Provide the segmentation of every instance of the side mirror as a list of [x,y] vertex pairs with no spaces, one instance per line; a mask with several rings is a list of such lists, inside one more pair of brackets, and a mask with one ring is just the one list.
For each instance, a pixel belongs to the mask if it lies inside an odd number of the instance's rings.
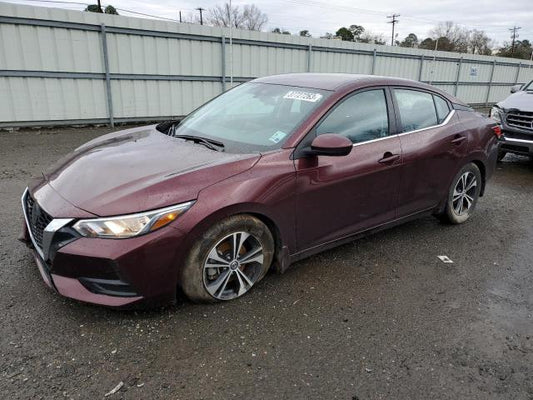
[[343,136],[336,134],[323,134],[318,136],[312,141],[311,146],[311,154],[315,155],[334,156],[344,156],[348,155],[351,151],[353,147],[352,142],[347,138]]
[[510,91],[511,93],[515,93],[521,90],[522,85],[515,85],[511,87]]

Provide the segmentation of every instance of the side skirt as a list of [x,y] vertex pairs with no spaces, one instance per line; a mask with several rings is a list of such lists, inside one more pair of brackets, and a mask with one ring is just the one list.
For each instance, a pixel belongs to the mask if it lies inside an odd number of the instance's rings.
[[432,208],[403,217],[366,230],[351,234],[345,237],[309,248],[288,256],[288,262],[283,263],[285,268],[280,268],[278,272],[282,273],[293,263],[319,253],[339,246],[348,243],[352,242],[360,238],[365,237],[389,228],[403,224],[410,221],[418,219],[424,216],[435,214],[435,209],[433,206]]

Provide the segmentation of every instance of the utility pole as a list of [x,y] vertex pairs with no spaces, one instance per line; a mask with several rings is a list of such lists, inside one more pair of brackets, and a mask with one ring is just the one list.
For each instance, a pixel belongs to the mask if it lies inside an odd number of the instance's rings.
[[515,44],[516,40],[519,36],[517,33],[517,31],[521,29],[521,27],[514,26],[514,27],[508,30],[512,32],[511,36],[512,42],[511,54],[511,58],[514,54]]
[[182,13],[180,9],[179,14],[179,22],[182,23]]
[[200,14],[200,24],[203,25],[203,14],[202,14],[205,9],[201,7],[195,9],[198,10]]
[[103,11],[101,5],[101,0],[97,0],[97,3],[99,11],[97,12],[102,13],[103,13]]
[[394,37],[395,29],[395,24],[399,22],[400,21],[396,18],[400,16],[400,14],[393,14],[390,16],[388,16],[386,17],[392,20],[387,22],[392,24],[392,31],[391,42],[391,46],[394,46],[394,41],[395,35]]

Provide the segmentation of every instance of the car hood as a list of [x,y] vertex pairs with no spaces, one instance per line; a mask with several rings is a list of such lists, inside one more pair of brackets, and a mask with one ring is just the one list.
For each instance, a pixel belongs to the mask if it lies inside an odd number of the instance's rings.
[[154,209],[196,199],[200,190],[222,180],[251,168],[261,156],[257,154],[230,154],[211,150],[202,145],[170,137],[156,130],[154,126],[130,129],[102,136],[83,145],[62,159],[51,168],[43,173],[44,178],[59,195],[78,208],[99,216],[107,216],[131,213]]
[[533,112],[533,92],[520,91],[513,94],[497,104],[499,107],[505,110],[514,109],[527,112]]

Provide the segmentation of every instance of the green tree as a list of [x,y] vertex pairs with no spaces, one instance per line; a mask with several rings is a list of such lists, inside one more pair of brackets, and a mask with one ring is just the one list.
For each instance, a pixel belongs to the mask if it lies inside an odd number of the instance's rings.
[[105,8],[104,13],[106,14],[119,15],[119,14],[115,8],[111,5],[109,5]]
[[308,30],[303,30],[299,32],[299,36],[306,37],[311,37],[311,35]]
[[417,35],[413,33],[410,33],[405,37],[403,41],[398,44],[400,47],[404,47],[413,48],[418,47],[419,42],[418,39]]
[[419,48],[424,49],[430,50],[449,51],[457,51],[454,46],[447,37],[440,37],[436,39],[428,38],[424,39],[419,45]]
[[103,12],[99,5],[95,4],[93,5],[88,5],[85,9],[84,11],[88,12],[103,13]]
[[429,38],[424,39],[419,45],[419,47],[420,49],[435,50],[435,46],[436,42],[434,39],[427,37]]
[[504,57],[510,57],[520,59],[524,59],[528,60],[531,58],[533,50],[532,46],[529,40],[526,39],[521,41],[517,40],[515,43],[514,50],[512,47],[512,43],[505,42],[503,47],[499,49],[497,55]]
[[352,32],[347,28],[346,27],[342,27],[336,31],[336,36],[341,38],[341,40],[346,41],[354,41],[354,36]]
[[289,31],[285,30],[282,28],[276,27],[270,32],[275,33],[287,35],[291,35],[291,33]]
[[88,12],[103,13],[107,14],[120,15],[117,11],[112,5],[108,5],[103,12],[97,3],[93,5],[88,5],[85,9],[84,11]]
[[360,40],[362,34],[365,32],[365,28],[363,26],[357,25],[353,24],[355,25],[350,25],[349,29],[352,33],[354,37],[354,41],[359,41],[359,38]]

